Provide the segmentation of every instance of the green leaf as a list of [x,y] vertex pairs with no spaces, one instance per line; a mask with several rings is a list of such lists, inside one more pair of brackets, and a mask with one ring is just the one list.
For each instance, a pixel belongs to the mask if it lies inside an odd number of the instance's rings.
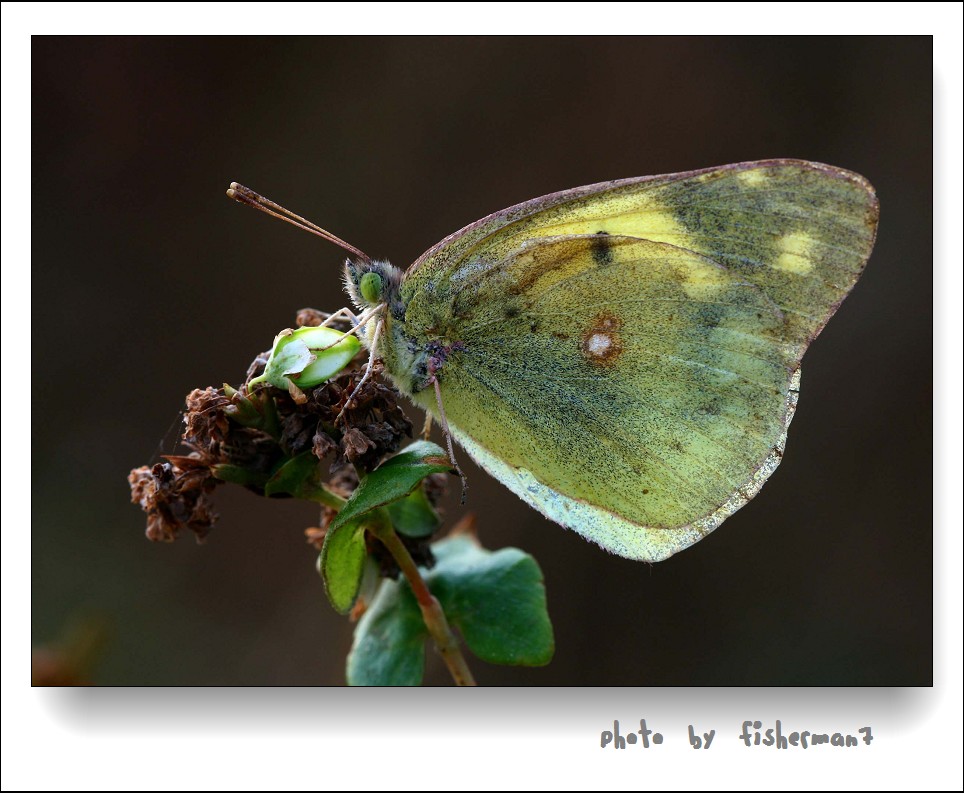
[[213,466],[211,470],[215,477],[223,481],[244,486],[249,486],[264,487],[267,478],[266,475],[260,472],[250,470],[243,467],[230,464],[224,463]]
[[334,609],[342,614],[347,614],[352,608],[358,596],[362,581],[367,553],[364,527],[353,523],[342,526],[339,532],[328,531],[318,560],[318,569],[323,579],[326,593]]
[[506,548],[493,552],[481,548],[473,538],[462,534],[432,545],[437,564],[425,576],[427,584],[440,603],[450,623],[458,627],[469,649],[482,660],[498,664],[536,666],[548,664],[554,652],[553,630],[548,614],[542,573],[534,558],[517,548]]
[[[403,452],[391,458],[364,479],[330,524],[323,547],[319,566],[329,598],[336,610],[345,613],[350,610],[358,594],[363,568],[365,549],[363,524],[366,517],[390,503],[403,498],[413,491],[423,478],[431,474],[451,470],[442,448],[422,440],[411,445]],[[416,515],[404,515],[402,519],[414,527],[419,520],[424,531],[425,516],[418,507],[410,508]]]
[[374,600],[357,625],[352,648],[347,659],[347,683],[354,686],[415,686],[420,684],[424,673],[426,629],[418,606],[406,582],[397,582],[386,579],[382,583]]
[[[423,573],[427,584],[440,603],[450,624],[458,628],[470,650],[481,659],[491,663],[530,666],[544,665],[550,661],[554,651],[553,633],[546,606],[546,598],[541,571],[533,558],[519,549],[507,548],[492,552],[481,548],[473,538],[462,535],[443,540],[431,546],[437,562],[433,570]],[[372,605],[358,624],[348,662],[348,682],[352,685],[417,685],[422,679],[424,663],[424,643],[429,636],[416,601],[407,582],[403,579],[398,582],[384,580]]]
[[359,588],[358,596],[356,599],[356,605],[360,600],[365,604],[366,608],[373,603],[382,581],[380,566],[373,556],[369,554],[366,558]]
[[425,441],[418,441],[385,462],[378,468],[367,475],[331,524],[329,532],[336,531],[341,525],[352,522],[377,509],[406,496],[413,491],[422,479],[434,473],[450,472],[452,468],[445,452],[438,445]]
[[434,533],[440,523],[439,516],[427,498],[423,487],[417,487],[414,491],[404,498],[390,503],[387,507],[392,523],[398,532],[407,536],[415,538],[427,537]]
[[297,497],[302,493],[305,486],[310,481],[312,485],[316,477],[319,461],[310,450],[287,461],[269,478],[264,487],[265,495],[270,496],[281,494],[288,494]]

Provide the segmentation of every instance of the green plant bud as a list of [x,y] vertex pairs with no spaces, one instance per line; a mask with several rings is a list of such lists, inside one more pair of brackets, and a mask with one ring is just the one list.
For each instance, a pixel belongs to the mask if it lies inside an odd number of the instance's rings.
[[250,380],[249,387],[267,382],[281,389],[287,389],[290,381],[300,389],[310,388],[325,382],[344,368],[360,350],[361,345],[357,338],[328,327],[305,327],[294,330],[284,331],[276,336],[271,354],[263,374]]

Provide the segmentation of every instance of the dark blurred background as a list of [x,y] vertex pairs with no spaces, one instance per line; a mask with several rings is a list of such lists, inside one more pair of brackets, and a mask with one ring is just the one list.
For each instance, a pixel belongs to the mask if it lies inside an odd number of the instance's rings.
[[[240,381],[249,362],[306,305],[333,311],[347,302],[339,286],[341,250],[227,201],[223,191],[232,179],[243,182],[375,255],[404,266],[443,236],[492,211],[549,192],[614,178],[663,173],[768,157],[799,157],[847,167],[875,183],[882,206],[879,239],[866,274],[804,360],[801,399],[782,466],[756,499],[703,542],[655,567],[616,558],[545,520],[469,463],[470,503],[487,547],[519,546],[543,566],[557,642],[556,658],[544,669],[472,666],[482,684],[728,685],[733,684],[929,685],[932,680],[932,66],[930,38],[33,38],[32,616],[34,645],[54,644],[87,619],[109,627],[92,679],[98,684],[341,684],[353,626],[329,608],[302,530],[318,517],[312,505],[264,500],[231,486],[217,491],[220,521],[203,547],[187,536],[167,547],[144,540],[144,515],[129,502],[127,472],[172,448],[178,409],[191,388]],[[430,650],[427,683],[449,680]]]

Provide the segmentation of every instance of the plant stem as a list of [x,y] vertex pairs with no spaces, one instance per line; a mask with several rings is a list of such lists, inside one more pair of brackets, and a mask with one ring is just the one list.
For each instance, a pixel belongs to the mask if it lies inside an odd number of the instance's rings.
[[[380,514],[376,513],[377,519],[367,526],[390,552],[408,581],[422,613],[424,622],[456,684],[460,686],[476,686],[475,681],[462,653],[457,639],[451,629],[440,604],[428,588],[408,550],[397,535],[387,513]],[[304,489],[300,497],[328,506],[338,511],[345,505],[346,501],[322,485],[318,484]]]
[[343,508],[347,501],[333,492],[323,485],[319,484],[306,483],[303,490],[299,493],[299,497],[308,500],[315,502],[339,511]]
[[371,527],[374,533],[390,552],[409,583],[421,610],[425,624],[434,641],[456,684],[460,686],[476,686],[475,681],[462,653],[459,644],[448,623],[441,605],[428,588],[407,548],[403,544],[386,515],[386,520],[381,520]]

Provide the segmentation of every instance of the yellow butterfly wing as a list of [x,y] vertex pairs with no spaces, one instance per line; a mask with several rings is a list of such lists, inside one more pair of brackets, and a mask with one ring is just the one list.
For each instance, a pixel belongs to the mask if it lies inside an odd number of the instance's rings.
[[[752,497],[778,464],[796,401],[800,356],[856,280],[872,247],[878,210],[871,187],[859,177],[837,169],[795,161],[769,161],[679,175],[613,182],[537,199],[481,220],[434,247],[409,270],[402,286],[405,334],[415,346],[447,350],[438,378],[452,433],[479,464],[540,512],[618,554],[655,562],[696,542]],[[424,408],[434,410],[434,396],[429,389],[412,394]]]

